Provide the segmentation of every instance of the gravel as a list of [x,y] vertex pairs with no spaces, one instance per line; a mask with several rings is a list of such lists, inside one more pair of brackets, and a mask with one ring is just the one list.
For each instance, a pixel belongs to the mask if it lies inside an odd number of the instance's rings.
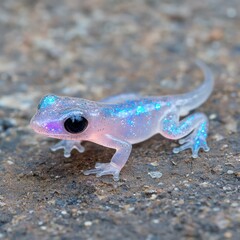
[[[240,84],[240,44],[239,19],[240,9],[239,0],[166,1],[148,0],[119,1],[115,0],[92,0],[88,1],[68,0],[37,1],[23,0],[2,0],[0,4],[0,239],[110,239],[142,239],[146,240],[167,239],[222,239],[239,239],[240,233]],[[121,173],[121,180],[115,183],[110,176],[98,178],[94,176],[84,176],[83,171],[94,166],[96,162],[108,162],[115,151],[90,143],[83,143],[87,151],[81,154],[74,151],[70,159],[64,158],[62,150],[52,153],[48,148],[57,141],[33,133],[29,126],[29,121],[34,112],[41,97],[48,93],[73,96],[96,100],[122,92],[139,92],[146,95],[158,95],[182,93],[191,90],[201,82],[202,74],[192,63],[195,58],[203,59],[212,69],[216,78],[215,90],[207,102],[196,111],[205,112],[210,118],[210,132],[208,140],[211,150],[207,153],[201,152],[199,158],[193,160],[189,151],[173,155],[172,150],[177,144],[158,135],[133,147],[131,157]]]

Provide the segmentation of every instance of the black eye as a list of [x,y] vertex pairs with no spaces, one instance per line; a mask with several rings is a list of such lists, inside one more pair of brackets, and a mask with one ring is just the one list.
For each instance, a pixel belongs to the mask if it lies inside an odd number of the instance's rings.
[[84,117],[80,116],[74,116],[69,118],[64,122],[64,126],[66,130],[67,131],[74,134],[79,133],[85,130],[88,124],[87,118],[86,120]]

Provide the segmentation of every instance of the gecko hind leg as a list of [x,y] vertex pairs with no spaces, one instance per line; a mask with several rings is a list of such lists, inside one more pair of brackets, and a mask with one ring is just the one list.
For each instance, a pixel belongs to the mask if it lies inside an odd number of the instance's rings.
[[173,151],[174,153],[178,153],[186,149],[191,149],[192,151],[192,156],[193,158],[197,158],[198,157],[198,153],[201,148],[206,152],[208,152],[210,149],[207,143],[206,138],[207,136],[205,128],[206,123],[202,123],[200,127],[193,132],[188,136],[184,138],[179,140],[179,144],[182,146],[174,148]]
[[51,150],[55,152],[56,151],[60,149],[64,149],[64,157],[68,158],[69,157],[71,156],[71,152],[74,148],[75,149],[81,153],[85,151],[85,149],[81,144],[81,142],[69,140],[62,140],[60,141],[56,144],[50,148]]
[[211,149],[208,147],[206,139],[208,135],[208,119],[204,114],[200,113],[195,113],[187,117],[180,121],[178,114],[170,113],[163,119],[160,125],[161,127],[160,133],[164,136],[168,138],[176,140],[180,138],[179,143],[181,146],[174,148],[172,152],[177,153],[187,149],[192,149],[192,158],[197,158],[199,150],[202,149],[206,152]]

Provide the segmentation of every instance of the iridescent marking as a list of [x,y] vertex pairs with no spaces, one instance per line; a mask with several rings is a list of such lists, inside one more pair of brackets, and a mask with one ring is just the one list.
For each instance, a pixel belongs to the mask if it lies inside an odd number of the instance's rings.
[[41,101],[39,104],[38,109],[42,109],[46,108],[50,106],[56,102],[57,97],[53,95],[47,95],[49,96],[45,96]]
[[161,104],[159,103],[158,102],[155,106],[155,109],[158,110],[161,108]]
[[145,110],[143,106],[138,106],[137,109],[137,114],[140,114],[145,112]]
[[50,132],[55,133],[61,133],[62,131],[62,127],[59,123],[53,122],[48,122],[50,123],[46,124],[45,128],[49,130]]

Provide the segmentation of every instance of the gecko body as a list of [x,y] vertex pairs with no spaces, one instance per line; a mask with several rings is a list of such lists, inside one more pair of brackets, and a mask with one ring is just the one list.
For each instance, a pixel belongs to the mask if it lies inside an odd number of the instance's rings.
[[201,148],[205,151],[210,151],[206,141],[208,133],[208,120],[205,114],[201,113],[194,113],[182,119],[179,118],[185,116],[192,110],[198,107],[205,102],[210,95],[213,89],[214,81],[213,75],[209,68],[202,62],[198,61],[197,64],[204,72],[205,80],[198,88],[189,93],[170,96],[145,97],[135,94],[124,94],[107,98],[101,101],[97,102],[79,98],[65,97],[50,95],[43,97],[39,104],[37,112],[33,117],[30,124],[33,129],[38,133],[54,138],[63,139],[50,149],[54,151],[63,148],[65,157],[69,157],[72,149],[76,149],[80,152],[84,152],[84,148],[81,144],[82,141],[89,141],[117,150],[112,158],[110,163],[97,163],[94,169],[88,170],[84,172],[85,175],[94,174],[98,176],[109,175],[113,175],[114,180],[118,180],[120,171],[126,163],[132,150],[132,145],[146,140],[156,134],[160,134],[168,139],[179,140],[180,146],[173,149],[174,154],[189,148],[192,150],[192,157],[198,157],[198,153]]

